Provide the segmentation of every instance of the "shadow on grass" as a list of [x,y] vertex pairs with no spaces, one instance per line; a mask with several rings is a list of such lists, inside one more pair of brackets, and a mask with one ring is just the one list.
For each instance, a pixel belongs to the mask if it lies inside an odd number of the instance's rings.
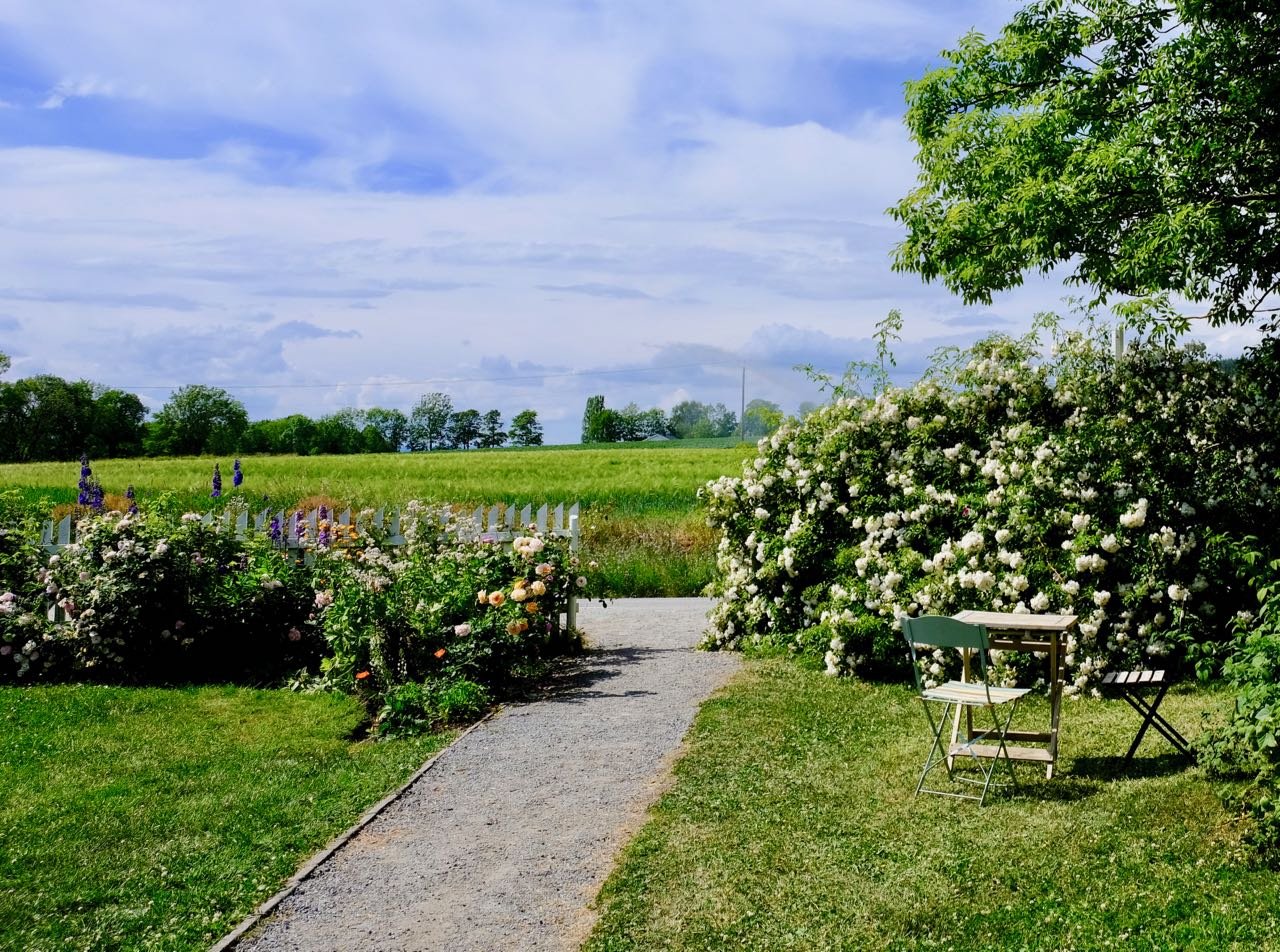
[[1101,780],[1137,779],[1167,776],[1182,772],[1194,766],[1193,761],[1187,756],[1175,751],[1171,751],[1152,757],[1138,756],[1128,762],[1123,755],[1092,757],[1087,756],[1075,758],[1070,767],[1072,775]]

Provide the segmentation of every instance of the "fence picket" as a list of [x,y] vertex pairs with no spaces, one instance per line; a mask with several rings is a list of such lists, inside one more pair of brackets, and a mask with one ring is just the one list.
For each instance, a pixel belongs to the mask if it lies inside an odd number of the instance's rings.
[[[246,511],[225,511],[218,515],[206,512],[199,519],[204,525],[232,529],[240,539],[248,533],[251,520],[254,533],[266,533],[272,517],[280,521],[282,547],[289,550],[302,550],[308,560],[314,558],[313,548],[318,537],[318,509],[304,514],[301,524],[307,528],[301,537],[297,531],[299,523],[294,514],[282,509],[274,512],[265,509],[253,516]],[[475,526],[496,540],[508,541],[527,532],[535,517],[531,505],[525,505],[518,513],[515,503],[506,506],[494,505],[487,511],[481,505],[472,514]],[[570,551],[576,555],[580,545],[579,504],[575,502],[568,510],[568,525],[564,522],[565,511],[563,502],[555,506],[553,519],[549,524],[548,504],[542,504],[536,513],[536,526],[541,533],[569,539]],[[51,556],[73,543],[76,525],[70,514],[57,521],[49,520],[41,527],[40,546]],[[383,507],[373,513],[372,525],[386,531],[386,544],[391,547],[403,546],[406,542],[402,530],[402,514],[399,508],[388,511]],[[461,527],[447,507],[440,507],[439,522],[441,535],[457,533]],[[571,593],[567,608],[567,625],[576,628],[577,596]],[[334,517],[339,525],[351,525],[352,514],[349,509]],[[49,616],[57,621],[63,614],[55,607]]]

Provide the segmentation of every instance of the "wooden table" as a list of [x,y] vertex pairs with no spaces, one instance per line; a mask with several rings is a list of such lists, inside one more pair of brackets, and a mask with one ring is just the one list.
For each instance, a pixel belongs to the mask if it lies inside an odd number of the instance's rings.
[[[1008,740],[1047,745],[1041,747],[1005,745],[1011,759],[1043,763],[1046,767],[1046,778],[1052,778],[1057,758],[1059,739],[1060,712],[1064,681],[1062,637],[1077,621],[1076,615],[1046,615],[967,610],[952,616],[958,621],[985,626],[988,632],[990,648],[1004,651],[1046,651],[1049,659],[1051,716],[1049,732],[1011,731],[1005,735]],[[957,709],[951,740],[951,758],[957,753],[961,714]],[[999,748],[995,745],[975,745],[971,752],[978,756],[995,757]],[[965,654],[962,679],[968,681],[970,658]],[[966,709],[969,737],[974,736],[971,710]]]

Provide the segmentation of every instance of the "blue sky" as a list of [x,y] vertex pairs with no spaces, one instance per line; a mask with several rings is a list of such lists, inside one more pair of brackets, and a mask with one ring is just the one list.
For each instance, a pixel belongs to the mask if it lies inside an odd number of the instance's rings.
[[[669,406],[684,398],[737,405],[741,366],[747,366],[748,393],[793,409],[816,392],[792,366],[808,362],[834,370],[871,352],[868,334],[892,306],[906,318],[900,364],[907,375],[938,345],[1027,327],[1034,312],[1065,309],[1061,285],[1039,278],[983,308],[967,308],[941,288],[889,270],[889,253],[901,234],[883,212],[914,183],[913,150],[901,125],[902,87],[971,27],[993,34],[1017,7],[1009,2],[675,2],[255,3],[0,3],[0,349],[15,357],[13,375],[49,372],[134,389],[153,407],[184,382],[226,386],[258,417],[376,405],[408,409],[424,390],[446,389],[459,407],[538,410],[551,441],[575,441],[586,396],[603,392],[609,405]],[[1249,336],[1237,329],[1208,337],[1214,350],[1236,353]]]

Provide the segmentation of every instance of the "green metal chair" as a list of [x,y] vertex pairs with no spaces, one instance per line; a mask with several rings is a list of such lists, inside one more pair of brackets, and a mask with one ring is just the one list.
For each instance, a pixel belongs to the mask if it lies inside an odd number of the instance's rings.
[[[933,738],[932,746],[915,791],[978,801],[984,806],[998,762],[1003,761],[1007,765],[1012,785],[1018,786],[1005,738],[1018,701],[1030,690],[989,685],[987,667],[989,641],[986,626],[961,622],[945,616],[901,618],[901,626],[909,647],[913,673]],[[978,657],[981,681],[953,681],[928,688],[923,681],[917,648],[954,648]],[[940,765],[944,766],[951,782],[981,786],[981,793],[975,794],[924,787],[929,774]],[[968,713],[966,737],[950,743],[943,735],[954,718],[958,720],[962,708]],[[981,773],[981,780],[957,774],[952,760],[958,755],[968,755]],[[972,729],[972,715],[975,708],[990,712],[991,727],[977,732]],[[1002,720],[999,712],[1003,709],[1008,711]]]

